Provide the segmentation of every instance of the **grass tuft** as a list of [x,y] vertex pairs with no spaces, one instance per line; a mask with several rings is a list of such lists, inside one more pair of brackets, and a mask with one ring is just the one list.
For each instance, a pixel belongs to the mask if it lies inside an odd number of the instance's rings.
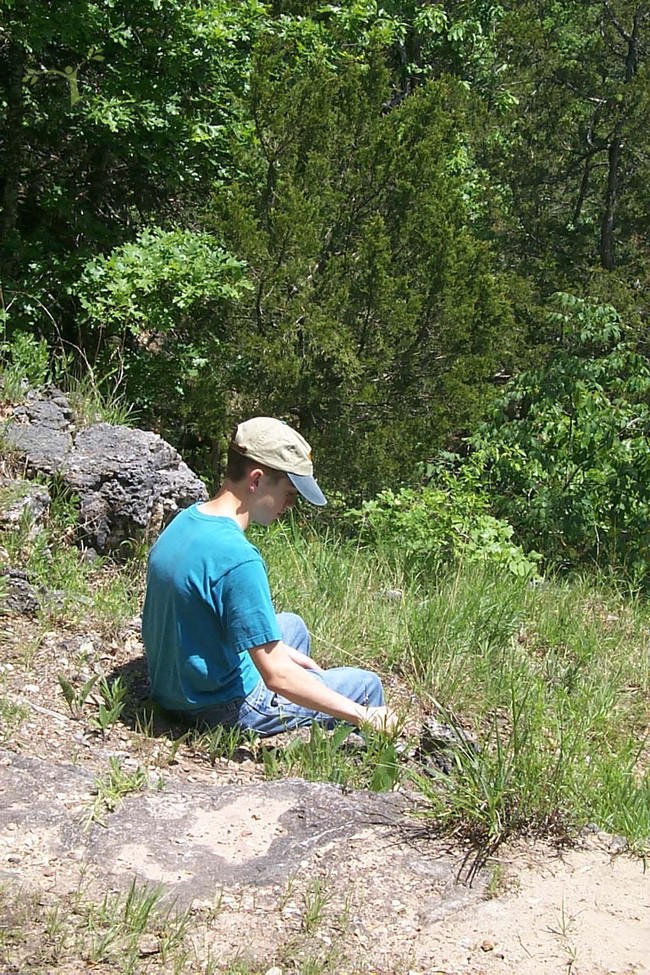
[[364,730],[363,737],[351,731],[349,726],[341,723],[331,732],[313,723],[306,740],[299,735],[278,746],[261,748],[262,759],[267,777],[273,779],[296,776],[312,781],[330,781],[342,787],[352,789],[368,789],[379,792],[393,790],[404,777],[405,769],[400,760],[394,736],[376,731]]

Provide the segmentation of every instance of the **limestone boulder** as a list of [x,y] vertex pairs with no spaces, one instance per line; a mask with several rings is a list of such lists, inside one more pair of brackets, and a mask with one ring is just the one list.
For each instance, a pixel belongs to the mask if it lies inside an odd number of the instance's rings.
[[56,476],[59,486],[79,500],[79,542],[86,549],[102,554],[112,553],[128,555],[131,543],[156,535],[178,510],[208,497],[205,485],[184,462],[176,450],[154,433],[106,423],[96,423],[84,429],[78,429],[67,397],[57,389],[43,394],[30,394],[25,403],[15,408],[3,431],[5,442],[31,478],[37,475]]

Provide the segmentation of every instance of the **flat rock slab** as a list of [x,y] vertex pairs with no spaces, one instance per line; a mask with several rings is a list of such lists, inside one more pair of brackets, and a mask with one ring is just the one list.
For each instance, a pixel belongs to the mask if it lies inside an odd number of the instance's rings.
[[459,882],[464,853],[414,832],[404,796],[341,792],[335,786],[291,780],[240,785],[187,782],[167,775],[161,785],[126,797],[119,808],[105,814],[105,826],[86,822],[96,796],[94,776],[76,766],[54,763],[0,750],[0,882],[39,892],[39,903],[48,904],[79,892],[100,902],[108,893],[122,893],[134,883],[161,888],[180,908],[191,907],[195,941],[221,960],[250,956],[269,961],[305,951],[317,958],[334,946],[341,959],[326,969],[334,973],[373,970],[378,973],[437,972],[472,975],[549,975],[568,970],[585,975],[647,975],[650,955],[650,877],[639,860],[625,856],[606,834],[590,836],[574,848],[561,852],[547,844],[519,843],[502,850],[499,861],[480,873],[471,887]]
[[93,828],[87,842],[93,858],[112,865],[113,872],[139,875],[148,882],[172,885],[179,902],[186,903],[206,898],[211,900],[221,886],[248,885],[267,886],[287,880],[311,852],[326,845],[343,845],[370,825],[395,821],[396,805],[389,797],[344,796],[335,787],[295,779],[244,786],[208,787],[204,785],[172,784],[161,792],[150,792],[125,801],[121,809],[111,816],[109,829]]
[[248,785],[209,785],[171,780],[127,796],[113,812],[101,812],[102,824],[87,819],[96,797],[96,780],[85,771],[70,765],[58,765],[10,752],[0,752],[0,864],[26,868],[36,849],[43,863],[82,859],[115,886],[128,886],[133,880],[169,888],[179,906],[213,902],[217,891],[227,888],[277,886],[307,866],[311,857],[326,853],[331,866],[341,859],[348,861],[356,841],[373,836],[391,849],[388,860],[394,867],[396,855],[403,860],[404,874],[429,875],[431,879],[449,878],[452,859],[443,866],[438,859],[427,867],[424,860],[409,867],[405,860],[414,860],[412,848],[399,837],[406,813],[406,801],[396,794],[344,793],[335,786],[292,779]]

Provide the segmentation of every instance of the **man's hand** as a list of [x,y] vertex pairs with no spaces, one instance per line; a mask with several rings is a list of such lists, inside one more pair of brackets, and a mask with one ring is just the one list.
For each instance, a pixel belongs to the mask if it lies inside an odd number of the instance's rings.
[[398,724],[398,717],[395,711],[385,706],[380,707],[369,707],[365,709],[365,717],[361,719],[360,727],[369,726],[375,730],[389,732],[395,730]]

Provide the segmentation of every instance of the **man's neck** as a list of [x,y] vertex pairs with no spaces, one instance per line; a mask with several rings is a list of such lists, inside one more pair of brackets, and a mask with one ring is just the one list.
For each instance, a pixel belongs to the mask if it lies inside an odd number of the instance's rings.
[[231,483],[225,481],[215,497],[199,506],[199,510],[204,514],[219,517],[231,518],[245,531],[250,523],[250,514],[244,500]]

